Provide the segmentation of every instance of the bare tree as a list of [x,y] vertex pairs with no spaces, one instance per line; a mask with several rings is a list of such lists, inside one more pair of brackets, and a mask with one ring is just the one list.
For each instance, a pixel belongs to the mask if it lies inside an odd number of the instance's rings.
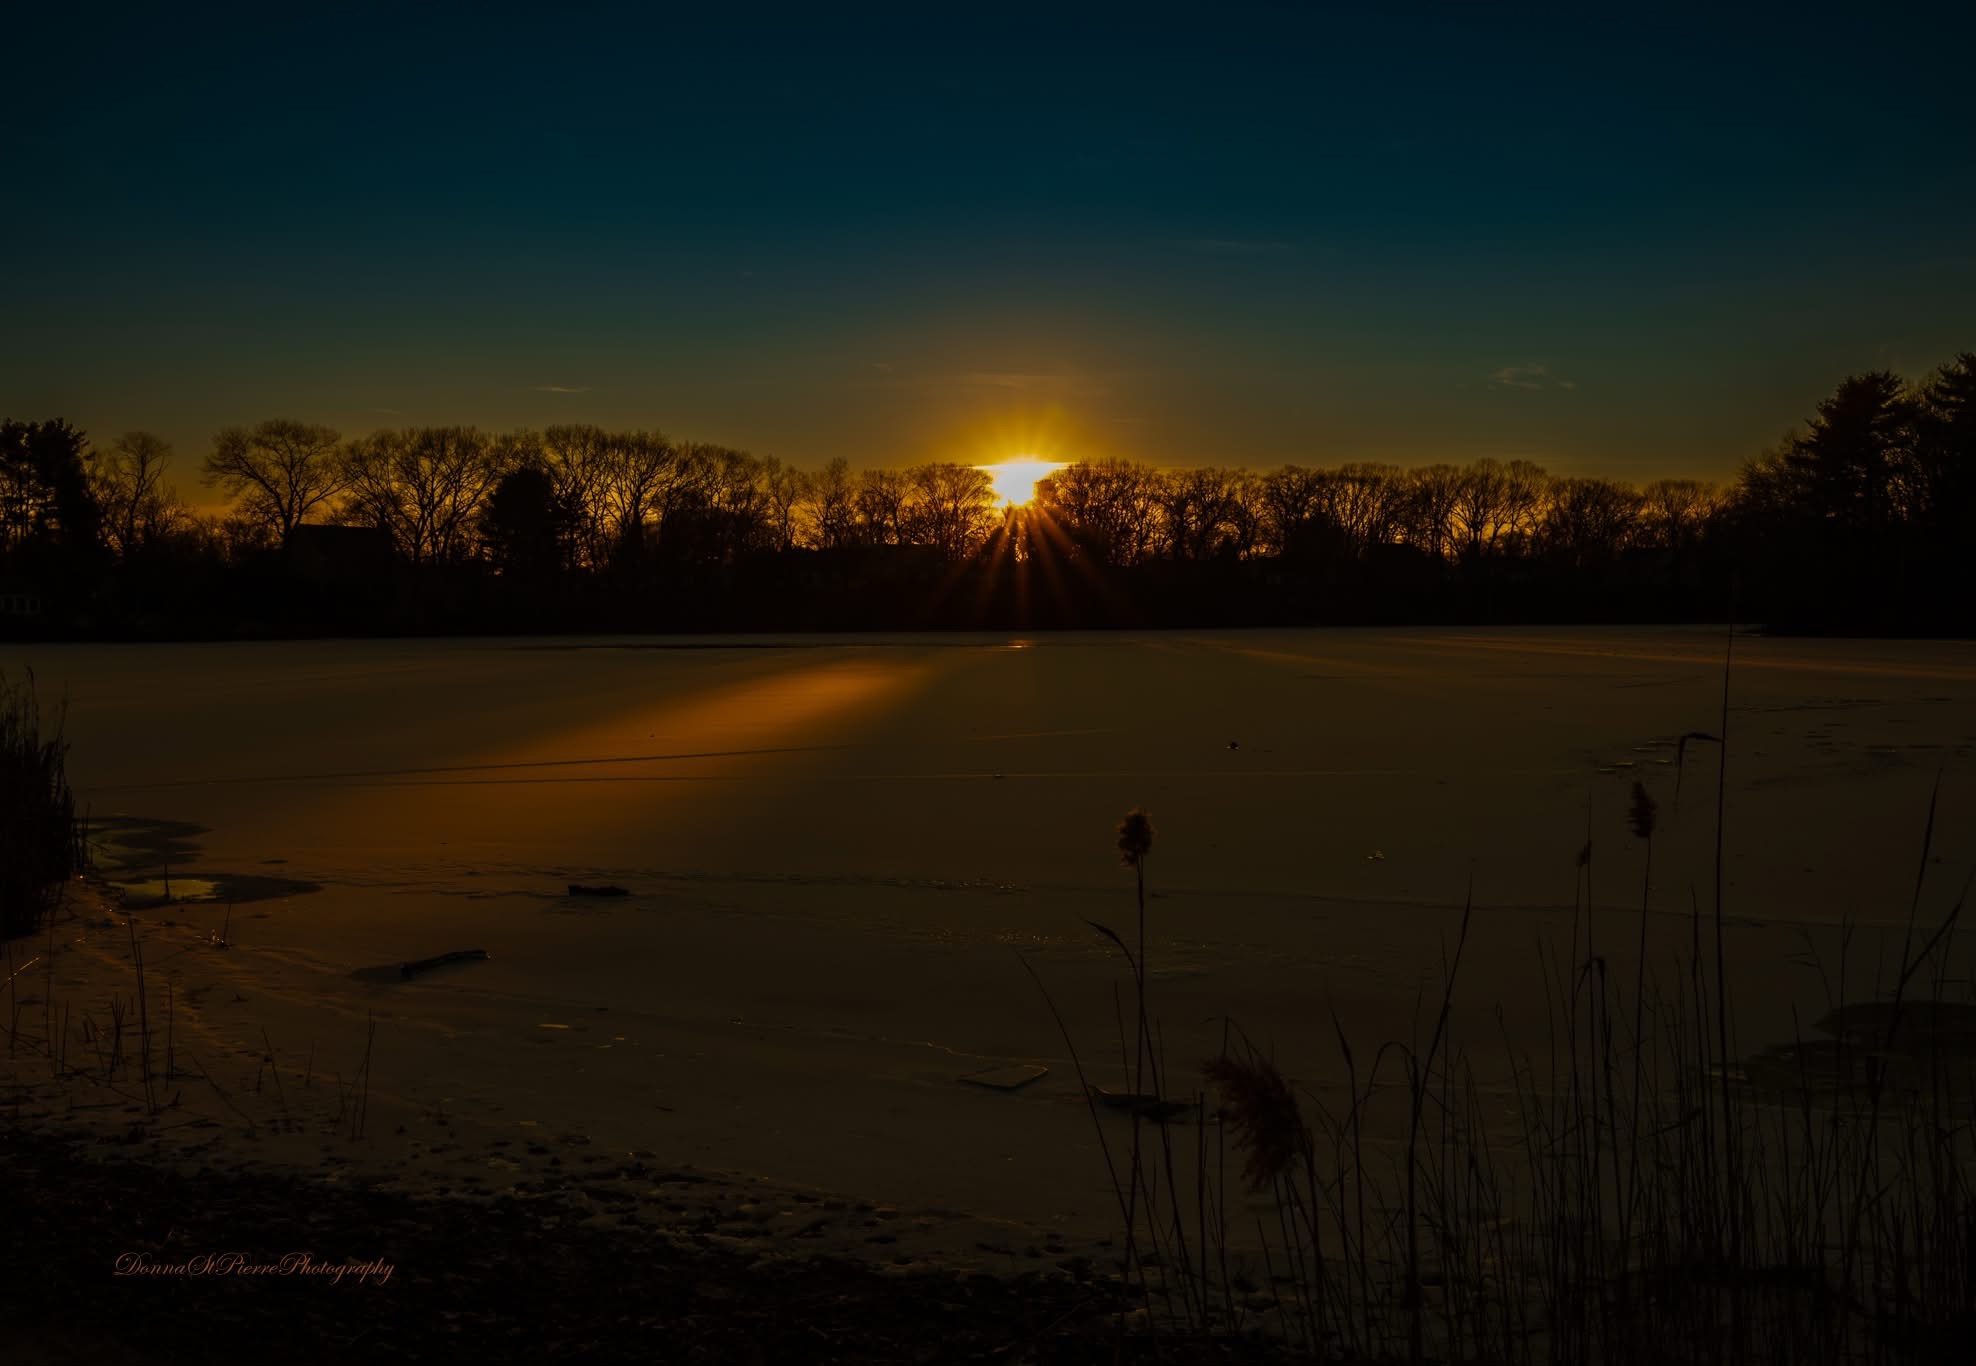
[[1528,461],[1513,461],[1508,464],[1485,458],[1460,469],[1455,476],[1449,523],[1455,552],[1466,559],[1517,551],[1536,526],[1548,477],[1541,468]]
[[1665,479],[1650,484],[1642,491],[1641,512],[1643,540],[1657,548],[1678,553],[1687,550],[1699,539],[1708,523],[1721,507],[1722,495],[1718,485],[1687,479]]
[[1458,506],[1465,484],[1463,470],[1447,463],[1410,469],[1404,479],[1407,539],[1418,548],[1438,558],[1448,558],[1455,548]]
[[466,557],[485,500],[512,462],[502,443],[493,442],[474,429],[453,427],[382,431],[352,446],[348,460],[352,513],[362,521],[389,530],[400,553],[413,564],[452,562]]
[[1355,554],[1363,554],[1368,547],[1391,543],[1399,538],[1405,527],[1407,504],[1406,473],[1396,466],[1362,463],[1341,467],[1334,488],[1333,516],[1344,531]]
[[809,477],[805,484],[801,506],[811,542],[819,549],[832,550],[853,543],[856,538],[856,489],[847,460],[841,457],[830,460],[824,469]]
[[1232,470],[1210,467],[1167,471],[1161,485],[1160,504],[1163,512],[1165,551],[1172,559],[1195,560],[1240,556],[1254,540],[1256,521],[1250,514],[1254,499],[1245,504],[1244,473]]
[[705,464],[658,432],[638,431],[608,435],[601,451],[602,477],[597,489],[600,518],[608,532],[612,556],[637,556],[644,552],[652,528],[661,527],[705,476]]
[[1582,570],[1610,562],[1635,543],[1640,529],[1641,494],[1627,486],[1604,478],[1564,478],[1555,481],[1537,536],[1544,550],[1569,569]]
[[1451,537],[1456,554],[1465,559],[1479,558],[1490,550],[1500,524],[1504,481],[1499,462],[1484,459],[1473,463],[1460,470],[1455,481],[1450,511]]
[[1280,555],[1293,553],[1309,544],[1316,533],[1332,523],[1329,506],[1330,486],[1336,478],[1330,471],[1296,466],[1285,466],[1264,477],[1259,495],[1263,522],[1262,539],[1269,553]]
[[598,568],[608,561],[612,540],[604,491],[608,480],[612,437],[600,428],[584,425],[566,425],[547,428],[540,436],[538,450],[542,466],[551,479],[555,504],[569,510],[576,521],[575,535],[579,562],[587,568]]
[[997,521],[994,492],[989,475],[978,467],[953,463],[934,463],[914,467],[906,472],[909,497],[902,520],[907,540],[933,547],[947,559],[960,560],[979,548]]
[[777,506],[771,485],[772,467],[779,469],[779,462],[761,461],[745,452],[719,446],[696,445],[691,449],[692,493],[689,508],[699,516],[702,554],[723,561],[741,553],[772,547],[776,537]]
[[857,538],[866,545],[895,545],[903,543],[909,491],[906,475],[896,470],[868,469],[861,471],[856,494]]
[[1519,553],[1526,547],[1540,520],[1551,480],[1547,471],[1529,460],[1513,460],[1504,467],[1501,506],[1501,523],[1497,535],[1498,543],[1506,542]]
[[778,551],[787,551],[796,545],[799,533],[799,509],[806,499],[810,478],[806,473],[771,456],[759,461],[759,473],[762,487],[767,499],[767,522],[771,548]]
[[171,452],[170,445],[152,433],[136,431],[124,434],[105,452],[92,452],[88,458],[90,481],[102,513],[101,527],[107,545],[120,559],[183,526],[189,515],[174,489],[163,483]]
[[1224,510],[1224,535],[1218,552],[1242,560],[1267,550],[1268,526],[1263,480],[1247,469],[1227,471]]
[[1111,459],[1073,464],[1046,477],[1038,486],[1036,500],[1049,525],[1059,529],[1080,552],[1113,567],[1138,563],[1152,553],[1159,530],[1159,493],[1163,474],[1148,466],[1124,460]]
[[229,428],[219,433],[204,463],[203,482],[223,488],[236,502],[237,515],[263,524],[273,536],[283,539],[296,526],[344,492],[350,486],[351,472],[340,448],[340,435],[332,428],[276,418],[249,428]]

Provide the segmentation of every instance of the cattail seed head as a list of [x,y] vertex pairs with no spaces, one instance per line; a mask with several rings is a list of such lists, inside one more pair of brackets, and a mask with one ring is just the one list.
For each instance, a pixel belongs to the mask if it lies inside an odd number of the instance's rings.
[[1657,817],[1657,805],[1642,782],[1634,781],[1632,789],[1632,799],[1630,813],[1630,823],[1635,835],[1642,840],[1650,840],[1655,832]]
[[1133,808],[1122,820],[1118,828],[1117,846],[1126,865],[1137,866],[1149,853],[1152,846],[1154,832],[1148,814],[1142,808]]

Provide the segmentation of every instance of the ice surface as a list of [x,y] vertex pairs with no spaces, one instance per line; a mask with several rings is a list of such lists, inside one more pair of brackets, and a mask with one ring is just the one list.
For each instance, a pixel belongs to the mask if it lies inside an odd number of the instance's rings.
[[[1543,1013],[1539,944],[1568,942],[1580,847],[1592,841],[1592,891],[1618,953],[1636,932],[1644,849],[1624,820],[1633,781],[1645,781],[1661,805],[1651,898],[1656,954],[1684,942],[1691,905],[1712,911],[1717,751],[1694,742],[1677,770],[1676,738],[1720,725],[1723,634],[1716,629],[1555,629],[1050,636],[9,646],[9,674],[32,665],[46,702],[66,693],[72,781],[91,812],[205,826],[173,876],[324,888],[233,908],[227,965],[262,1008],[238,1028],[355,1036],[376,1011],[392,1087],[450,1097],[494,1125],[546,1113],[667,1157],[1029,1218],[1104,1221],[1109,1195],[1068,1053],[1017,951],[1029,956],[1103,1085],[1119,1084],[1112,989],[1124,973],[1087,918],[1134,935],[1133,879],[1114,851],[1115,822],[1132,805],[1152,813],[1148,961],[1174,1089],[1191,1089],[1229,1014],[1316,1088],[1337,1083],[1330,1012],[1367,1046],[1408,1034],[1470,886],[1478,913],[1455,1024],[1480,1056],[1533,1041]],[[1964,643],[1739,639],[1731,685],[1724,907],[1744,1045],[1787,1036],[1792,1006],[1816,1016],[1821,986],[1805,955],[1832,952],[1841,918],[1897,927],[1907,915],[1932,783],[1943,783],[1923,914],[1944,912],[1976,860],[1976,648]],[[490,951],[472,971],[395,984],[365,972],[468,945]],[[1052,1071],[1017,1093],[954,1085],[960,1073],[1028,1062]],[[569,899],[571,882],[624,885],[624,899]],[[1880,936],[1859,938],[1869,978]],[[224,908],[183,907],[202,927]]]

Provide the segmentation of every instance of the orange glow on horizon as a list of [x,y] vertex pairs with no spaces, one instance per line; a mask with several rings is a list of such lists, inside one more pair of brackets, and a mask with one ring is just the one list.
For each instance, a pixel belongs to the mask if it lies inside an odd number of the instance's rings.
[[1066,463],[1042,460],[1031,456],[1016,456],[991,464],[976,466],[988,474],[995,494],[1006,503],[1018,506],[1027,504],[1034,496],[1036,484],[1052,473],[1066,467]]

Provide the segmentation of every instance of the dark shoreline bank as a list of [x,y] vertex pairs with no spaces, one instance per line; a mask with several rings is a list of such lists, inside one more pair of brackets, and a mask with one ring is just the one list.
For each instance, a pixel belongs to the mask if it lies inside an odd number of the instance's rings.
[[[1141,1336],[1122,1342],[1117,1314],[1126,1305],[1115,1283],[1041,1276],[898,1272],[831,1258],[753,1259],[652,1223],[608,1229],[578,1225],[585,1212],[551,1197],[456,1201],[334,1186],[281,1172],[199,1170],[91,1155],[76,1138],[0,1128],[0,1312],[13,1359],[154,1363],[257,1359],[272,1352],[297,1365],[387,1361],[570,1362],[917,1362],[1091,1363],[1152,1358],[1152,1344]],[[388,1278],[291,1274],[117,1275],[118,1257],[141,1257],[155,1266],[238,1253],[246,1264],[272,1264],[299,1252],[322,1264],[391,1263]],[[1217,1344],[1209,1360],[1280,1360],[1258,1343]],[[1192,1359],[1165,1341],[1161,1360]]]

